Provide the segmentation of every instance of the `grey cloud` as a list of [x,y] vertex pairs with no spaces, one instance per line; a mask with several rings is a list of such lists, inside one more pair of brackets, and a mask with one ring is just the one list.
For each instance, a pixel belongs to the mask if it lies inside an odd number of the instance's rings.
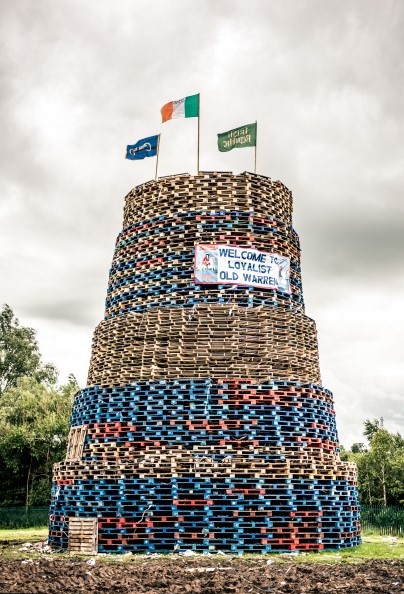
[[383,274],[390,284],[394,280],[400,282],[404,277],[404,264],[403,260],[404,246],[403,219],[398,216],[385,221],[382,216],[374,221],[359,215],[354,218],[341,216],[333,218],[326,222],[322,221],[310,226],[307,230],[310,239],[304,241],[304,260],[317,270],[319,276],[328,280],[336,276],[340,279],[350,280],[350,278],[358,283],[384,284]]
[[[281,2],[233,0],[153,0],[84,2],[80,0],[23,0],[1,4],[0,100],[1,162],[0,201],[0,248],[1,302],[8,301],[23,322],[44,329],[44,341],[54,327],[60,344],[67,323],[74,352],[76,336],[89,336],[101,317],[115,238],[122,224],[123,197],[132,187],[154,176],[154,163],[126,163],[123,157],[125,145],[147,134],[162,131],[161,176],[194,168],[195,126],[161,125],[159,110],[164,102],[201,91],[201,168],[241,171],[253,169],[252,155],[246,150],[223,155],[216,152],[216,133],[258,119],[258,172],[284,182],[294,193],[294,225],[301,238],[303,283],[308,313],[319,321],[320,363],[324,360],[326,378],[336,382],[336,401],[343,404],[339,426],[351,423],[347,439],[359,440],[365,416],[386,416],[397,424],[399,369],[402,365],[401,337],[403,286],[402,280],[404,151],[403,50],[404,4],[398,1],[352,0],[285,0]],[[385,275],[382,284],[384,302],[374,290],[377,273]],[[84,378],[88,351],[74,362]],[[364,388],[367,376],[377,388],[370,397]],[[388,350],[381,331],[387,324],[392,348]],[[360,343],[371,341],[375,343],[374,352],[360,350]],[[43,349],[51,361],[55,342],[48,342]],[[343,357],[347,335],[355,346]],[[63,370],[65,356],[61,351],[55,364]]]
[[94,322],[94,308],[91,299],[86,295],[75,295],[74,287],[72,287],[72,297],[69,299],[61,299],[55,302],[54,299],[48,300],[45,298],[39,303],[28,304],[25,308],[25,314],[31,317],[36,318],[45,319],[49,321],[55,320],[60,321],[69,322],[76,325],[87,326]]

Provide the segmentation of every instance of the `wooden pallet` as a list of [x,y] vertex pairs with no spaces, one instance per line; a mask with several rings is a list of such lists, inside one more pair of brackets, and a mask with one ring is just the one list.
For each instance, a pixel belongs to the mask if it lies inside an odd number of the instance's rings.
[[70,517],[68,523],[69,527],[68,540],[68,552],[74,554],[92,555],[97,554],[98,548],[98,518]]
[[82,457],[87,427],[86,425],[71,427],[68,437],[68,443],[66,456],[66,460],[78,460]]
[[152,309],[140,314],[132,312],[102,321],[95,330],[87,385],[111,386],[128,384],[138,379],[221,376],[282,379],[321,384],[315,322],[306,316],[292,311],[280,311],[270,307],[243,308],[230,304],[196,304],[192,310],[177,307]]

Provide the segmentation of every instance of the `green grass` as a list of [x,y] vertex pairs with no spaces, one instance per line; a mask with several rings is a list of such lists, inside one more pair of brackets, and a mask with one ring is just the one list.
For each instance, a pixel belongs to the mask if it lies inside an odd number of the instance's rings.
[[[270,559],[275,563],[281,563],[293,561],[300,563],[355,563],[378,559],[382,560],[399,559],[404,560],[404,539],[398,538],[373,535],[364,535],[362,546],[338,550],[292,554],[268,554],[264,555],[254,554],[248,554],[238,557],[227,555],[226,557],[246,562],[251,562]],[[22,544],[28,542],[39,542],[47,539],[47,527],[40,528],[10,529],[0,529],[0,542],[9,541],[10,545],[1,545],[0,556],[4,558],[24,558],[41,556],[42,553],[18,551]],[[134,562],[144,560],[144,556],[130,555],[108,555],[98,557],[104,562]],[[177,557],[177,555],[167,554],[160,557],[162,563]],[[201,560],[225,559],[225,557],[201,555]],[[57,554],[55,558],[63,558],[65,554]]]
[[0,541],[17,541],[18,543],[31,542],[36,542],[43,541],[47,539],[48,531],[48,527],[36,527],[36,528],[0,529]]
[[347,563],[364,562],[370,560],[404,559],[404,540],[395,538],[378,536],[363,536],[361,546],[331,551],[323,551],[316,553],[309,553],[305,555],[296,555],[297,562],[310,562]]

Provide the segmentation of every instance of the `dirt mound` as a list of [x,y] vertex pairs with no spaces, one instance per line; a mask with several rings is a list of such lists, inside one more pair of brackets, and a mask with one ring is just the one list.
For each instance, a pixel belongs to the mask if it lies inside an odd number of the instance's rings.
[[0,593],[5,594],[54,594],[58,593],[115,594],[284,594],[339,594],[344,593],[367,594],[393,594],[403,592],[404,563],[397,561],[373,561],[365,563],[347,564],[273,562],[265,558],[255,559],[224,559],[199,557],[189,558],[142,558],[126,563],[105,561],[98,558],[86,560],[41,557],[22,560],[0,560]]

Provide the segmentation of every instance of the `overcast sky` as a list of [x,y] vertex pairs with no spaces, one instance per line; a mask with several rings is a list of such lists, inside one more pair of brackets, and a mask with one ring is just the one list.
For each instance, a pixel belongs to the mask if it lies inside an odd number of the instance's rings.
[[2,0],[1,7],[0,65],[1,86],[0,303],[9,303],[22,324],[36,328],[43,358],[56,364],[64,380],[70,371],[85,385],[93,330],[103,316],[108,276],[115,240],[122,226],[123,199],[131,188],[154,177],[155,159],[133,162],[124,159],[126,144],[162,131],[159,176],[196,171],[196,119],[160,123],[160,108],[166,102],[199,92],[201,96],[201,170],[253,171],[253,148],[220,153],[216,149],[216,133],[258,120],[258,173],[280,180],[294,193],[294,227],[301,238],[302,274],[306,312],[317,324],[323,385],[334,393],[340,439],[345,446],[361,440],[364,419],[382,417],[388,430],[404,432],[404,193],[404,2],[400,0],[115,0]]

